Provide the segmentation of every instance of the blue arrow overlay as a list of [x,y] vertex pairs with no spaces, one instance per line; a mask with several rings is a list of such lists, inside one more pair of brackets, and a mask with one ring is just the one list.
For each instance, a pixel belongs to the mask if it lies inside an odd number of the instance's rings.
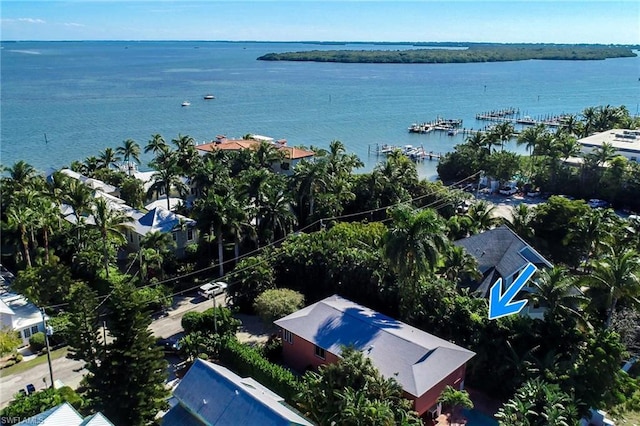
[[490,289],[489,306],[489,319],[494,319],[519,313],[527,303],[527,300],[516,301],[512,302],[513,299],[535,273],[537,269],[532,263],[528,263],[527,265],[517,278],[505,292],[501,296],[502,288],[502,280],[500,277]]

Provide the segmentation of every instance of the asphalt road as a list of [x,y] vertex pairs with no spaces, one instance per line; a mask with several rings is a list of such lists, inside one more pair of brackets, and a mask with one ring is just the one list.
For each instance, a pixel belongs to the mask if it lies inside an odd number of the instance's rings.
[[[193,311],[201,312],[213,306],[213,301],[197,296],[179,296],[174,299],[174,304],[166,316],[154,320],[149,327],[155,336],[165,338],[173,336],[180,336],[183,331],[181,324],[181,318],[186,312]],[[20,389],[24,389],[27,384],[33,384],[39,390],[46,388],[50,382],[48,363],[44,363],[21,373],[0,378],[0,408],[5,407]],[[87,371],[83,369],[83,362],[62,357],[51,361],[54,381],[60,380],[66,385],[76,389]],[[220,295],[216,297],[217,306],[225,306],[224,295]]]

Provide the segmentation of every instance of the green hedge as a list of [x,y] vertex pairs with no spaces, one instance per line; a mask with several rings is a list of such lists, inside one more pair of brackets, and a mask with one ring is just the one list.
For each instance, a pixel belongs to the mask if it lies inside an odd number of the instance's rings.
[[301,391],[301,384],[295,375],[288,370],[276,364],[271,363],[262,356],[261,352],[257,349],[241,343],[234,339],[225,339],[222,343],[219,356],[221,363],[242,377],[251,377],[283,397],[288,403],[292,403],[293,397]]
[[38,332],[34,334],[33,334],[29,340],[29,345],[31,352],[35,354],[40,352],[46,345],[45,338],[45,336],[43,332]]

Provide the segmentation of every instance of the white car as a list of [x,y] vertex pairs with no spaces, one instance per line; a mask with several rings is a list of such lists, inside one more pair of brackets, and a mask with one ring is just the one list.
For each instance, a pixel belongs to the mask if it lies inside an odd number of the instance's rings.
[[500,188],[499,193],[503,195],[511,195],[516,194],[518,190],[517,187],[513,186],[505,186]]
[[200,286],[200,290],[199,293],[202,297],[207,298],[214,297],[225,292],[228,286],[227,283],[221,282],[211,282]]

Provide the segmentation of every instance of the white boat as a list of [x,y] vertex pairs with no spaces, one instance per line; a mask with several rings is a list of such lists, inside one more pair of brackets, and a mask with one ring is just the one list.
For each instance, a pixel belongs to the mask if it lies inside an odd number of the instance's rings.
[[188,101],[185,101],[181,103],[182,107],[186,107],[191,105],[192,104]]
[[215,96],[211,94],[208,94],[204,96],[205,101],[206,100],[210,100],[215,99]]

